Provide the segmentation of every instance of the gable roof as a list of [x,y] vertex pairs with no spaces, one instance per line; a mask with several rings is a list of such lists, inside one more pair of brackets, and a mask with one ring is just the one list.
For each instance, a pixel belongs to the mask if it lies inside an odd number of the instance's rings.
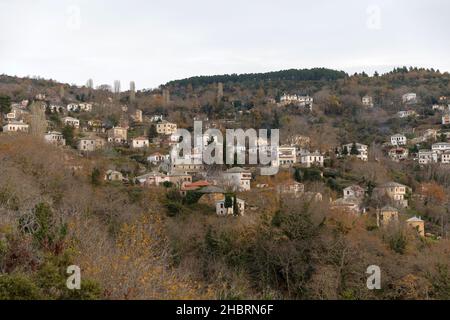
[[225,172],[228,173],[248,173],[249,171],[243,168],[239,167],[234,167],[229,169]]
[[406,186],[396,182],[391,182],[393,181],[385,183],[380,186],[381,188],[398,187],[408,187]]
[[158,172],[150,172],[152,173],[148,173],[137,177],[135,179],[141,180],[143,179],[147,179],[149,177],[157,177],[155,176],[165,177],[166,175],[162,173]]
[[380,211],[382,212],[391,211],[399,212],[397,211],[399,210],[391,206],[387,205],[388,206],[384,206]]
[[219,187],[213,186],[208,186],[199,190],[199,192],[204,194],[219,193],[225,193],[225,190]]
[[149,139],[145,137],[137,137],[135,138],[131,139],[133,140],[148,141]]
[[361,191],[365,192],[365,189],[358,185],[353,185],[349,186],[343,189],[345,190],[349,189],[355,191]]
[[419,218],[416,216],[413,217],[407,220],[407,222],[422,222],[425,220],[422,220],[419,216]]

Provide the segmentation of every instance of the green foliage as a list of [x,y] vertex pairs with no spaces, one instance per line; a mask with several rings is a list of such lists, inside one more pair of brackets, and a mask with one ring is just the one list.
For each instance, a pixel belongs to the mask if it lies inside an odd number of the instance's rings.
[[148,137],[150,140],[154,138],[158,137],[157,128],[156,130],[156,125],[152,124],[149,129],[148,136]]
[[409,153],[412,154],[417,154],[419,151],[419,149],[417,145],[415,143],[414,145],[408,148],[409,149]]
[[131,202],[134,203],[136,203],[142,200],[144,195],[142,188],[139,188],[134,187],[127,189],[127,192]]
[[202,196],[202,194],[198,192],[194,191],[187,191],[184,201],[185,204],[189,205],[198,203],[199,200]]
[[119,125],[119,118],[115,115],[110,115],[107,117],[107,121],[106,121],[109,126],[114,127]]
[[322,173],[320,169],[316,168],[295,168],[295,170],[294,177],[297,182],[316,181],[322,181]]
[[432,291],[432,295],[434,299],[445,300],[450,300],[450,271],[448,265],[442,264],[443,263],[438,263],[435,268],[435,273],[430,276],[430,281],[432,285],[433,289]]
[[20,273],[4,274],[0,275],[0,300],[36,300],[41,299],[58,300],[62,299],[67,300],[71,299],[76,300],[89,300],[100,299],[102,294],[100,286],[95,282],[89,279],[81,279],[81,288],[78,290],[71,290],[67,288],[66,283],[68,275],[66,272],[67,266],[71,265],[70,256],[65,254],[58,257],[52,256],[47,256],[45,260],[35,273],[27,274]]
[[81,279],[81,286],[80,290],[66,290],[62,298],[68,300],[98,300],[102,298],[102,293],[101,286],[96,282],[92,280],[88,279]]
[[274,215],[271,221],[271,224],[276,227],[281,227],[282,221],[283,223],[283,218],[282,214],[280,210],[277,210]]
[[327,180],[327,184],[330,189],[340,193],[341,191],[342,193],[343,187],[335,180],[337,179],[332,178],[328,178]]
[[255,276],[255,281],[261,289],[268,286],[276,288],[288,289],[290,293],[290,297],[297,298],[304,297],[305,291],[305,286],[310,276],[312,265],[311,255],[315,244],[318,231],[318,226],[313,223],[311,219],[311,209],[307,203],[293,207],[290,206],[281,208],[272,220],[272,225],[276,228],[265,228],[260,230],[249,251],[249,256],[246,260]]
[[183,200],[183,198],[180,193],[178,189],[177,191],[177,188],[172,188],[168,190],[166,194],[166,199],[170,201],[173,201],[181,203]]
[[407,242],[407,237],[405,233],[401,230],[395,230],[390,234],[388,239],[389,247],[395,252],[399,254],[404,254],[406,250]]
[[74,147],[74,129],[72,126],[66,125],[62,130],[62,134],[66,142],[66,145]]
[[342,155],[347,156],[349,154],[347,146],[344,146],[344,147],[342,151]]
[[184,199],[177,188],[170,188],[166,194],[166,198],[164,202],[164,204],[168,211],[167,212],[168,216],[173,217],[174,217],[181,214],[184,210],[184,208],[183,203]]
[[173,187],[174,185],[172,182],[168,181],[164,181],[162,184],[162,186],[168,189]]
[[208,76],[199,76],[181,80],[173,81],[166,84],[169,86],[186,86],[190,84],[195,87],[200,86],[204,86],[220,82],[225,83],[231,82],[234,83],[268,81],[281,81],[285,80],[294,81],[310,81],[333,80],[342,79],[348,76],[345,72],[322,68],[314,68],[312,69],[302,69],[298,70],[294,69],[281,71],[263,73],[249,74],[239,74]]
[[50,118],[48,119],[54,123],[59,126],[60,124],[61,126],[61,120],[58,114],[59,113],[51,113],[48,117]]
[[168,216],[173,217],[178,215],[182,213],[183,211],[183,207],[180,203],[172,201],[167,201],[166,203],[166,207],[168,210]]
[[233,196],[229,194],[226,194],[225,196],[225,200],[224,204],[225,208],[231,208],[233,205]]
[[0,276],[0,300],[34,300],[43,299],[39,289],[32,279],[26,275],[22,274],[4,274]]
[[35,207],[34,214],[37,220],[36,222],[38,226],[37,230],[34,234],[35,239],[39,242],[42,243],[46,241],[51,237],[50,230],[52,226],[53,220],[52,222],[53,214],[48,204],[40,203]]
[[36,283],[45,297],[53,299],[61,299],[68,300],[72,299],[81,300],[93,300],[101,298],[101,291],[99,285],[91,280],[81,278],[81,284],[80,289],[71,290],[67,288],[66,283],[68,275],[66,272],[68,266],[72,264],[70,255],[66,252],[64,255],[57,257],[49,257],[36,274]]
[[31,233],[35,242],[39,248],[47,250],[55,254],[58,254],[62,252],[64,247],[64,243],[67,233],[67,225],[55,217],[53,212],[49,205],[45,203],[39,203],[34,208],[31,216],[22,216],[19,220],[19,225],[21,225],[21,230],[27,233]]
[[135,154],[131,156],[130,157],[130,158],[137,162],[138,162],[145,165],[148,163],[146,157],[140,154]]
[[356,143],[353,143],[351,148],[350,153],[352,155],[359,155],[359,152],[357,148]]
[[71,261],[70,254],[67,252],[59,256],[47,256],[44,262],[36,273],[34,279],[35,277],[35,282],[40,289],[43,294],[47,297],[59,298],[65,296],[65,291],[69,291],[66,285],[66,280],[68,275],[65,273],[67,267],[72,264]]
[[376,186],[375,182],[374,182],[370,180],[367,183],[367,194],[370,198],[371,197]]
[[91,174],[91,181],[92,185],[96,186],[100,186],[102,183],[102,176],[100,170],[98,168],[94,168]]
[[234,255],[233,250],[235,250],[234,245],[235,245],[234,240],[235,240],[233,236],[230,232],[224,231],[216,231],[209,228],[205,236],[205,243],[206,255],[215,257],[226,256],[228,258],[232,255]]
[[5,114],[11,112],[11,98],[8,96],[4,95],[0,95],[0,113]]

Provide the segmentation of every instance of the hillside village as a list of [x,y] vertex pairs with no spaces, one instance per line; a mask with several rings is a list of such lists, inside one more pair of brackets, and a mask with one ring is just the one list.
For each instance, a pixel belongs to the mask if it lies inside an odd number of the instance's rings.
[[[205,273],[218,275],[220,268],[231,269],[239,265],[247,272],[246,262],[235,262],[230,249],[220,248],[227,241],[237,248],[242,240],[230,230],[234,228],[289,228],[283,219],[299,219],[290,215],[298,210],[313,211],[325,222],[306,223],[319,226],[323,223],[340,231],[344,237],[356,230],[359,241],[384,241],[393,254],[427,255],[423,247],[448,245],[450,205],[450,74],[433,70],[398,68],[389,73],[370,77],[365,74],[348,75],[328,69],[285,71],[296,75],[297,79],[283,74],[201,77],[170,82],[156,89],[136,90],[120,91],[104,85],[94,88],[91,81],[81,87],[46,80],[0,76],[0,101],[2,114],[1,157],[8,159],[7,149],[43,144],[46,151],[63,159],[61,163],[74,179],[84,179],[94,188],[136,195],[140,200],[144,193],[166,222],[178,266],[195,270],[197,250],[219,250],[208,254],[221,261],[215,268],[202,267]],[[193,130],[194,121],[202,121],[203,129],[280,129],[280,145],[275,149],[278,172],[275,176],[261,175],[261,165],[207,165],[202,162],[201,149],[183,156],[181,162],[171,158],[170,151],[180,140],[176,129]],[[294,267],[283,265],[285,256],[280,256],[279,279],[283,284],[275,285],[272,279],[265,279],[269,295],[299,298],[303,290],[290,288],[305,285],[311,295],[360,297],[355,288],[345,292],[345,278],[339,288],[329,288],[328,294],[319,290],[321,281],[315,282],[316,273],[309,278],[314,288],[299,279],[288,280],[283,272]],[[253,276],[237,279],[224,271],[231,288],[215,290],[227,295],[252,296]],[[394,286],[402,287],[405,281],[413,281],[414,294],[421,295],[422,276],[408,270],[405,274],[391,275]],[[6,183],[0,183],[0,198],[4,210],[10,195]],[[325,258],[315,270],[334,265]],[[216,142],[212,136],[202,140],[204,147]],[[257,148],[260,153],[268,142],[259,140]],[[297,242],[287,231],[276,243],[285,237]],[[297,278],[306,271],[294,269]],[[189,229],[201,224],[201,232]],[[233,287],[242,281],[243,290]],[[265,219],[271,220],[272,226],[265,226]],[[228,230],[230,238],[220,238]],[[203,278],[193,270],[193,278]],[[59,201],[49,202],[56,209]],[[304,247],[292,250],[303,253]]]

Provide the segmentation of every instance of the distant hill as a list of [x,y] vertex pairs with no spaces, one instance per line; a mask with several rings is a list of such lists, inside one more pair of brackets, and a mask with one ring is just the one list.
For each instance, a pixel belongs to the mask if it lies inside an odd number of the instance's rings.
[[166,86],[185,86],[189,84],[196,86],[208,85],[219,82],[226,83],[240,83],[260,81],[327,81],[327,80],[331,81],[341,79],[348,77],[348,74],[343,71],[339,71],[325,68],[315,68],[311,69],[294,69],[262,73],[236,74],[231,74],[207,76],[199,76],[167,82]]

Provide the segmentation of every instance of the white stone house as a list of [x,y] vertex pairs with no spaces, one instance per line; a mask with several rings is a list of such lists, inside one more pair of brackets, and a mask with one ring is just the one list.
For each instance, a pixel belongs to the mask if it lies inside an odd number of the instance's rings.
[[157,153],[151,154],[151,155],[147,157],[147,161],[153,164],[157,164],[168,160],[170,159],[170,155],[164,155],[158,152]]
[[418,156],[418,160],[419,164],[425,165],[435,163],[439,162],[438,161],[438,153],[435,151],[423,149],[421,150],[419,150]]
[[307,150],[305,151],[301,151],[300,154],[300,163],[306,167],[308,168],[313,166],[322,167],[323,167],[324,163],[324,156],[318,151],[316,151],[312,153]]
[[432,151],[434,151],[438,153],[441,153],[450,150],[450,143],[444,142],[440,142],[432,145]]
[[418,116],[417,115],[416,111],[412,110],[402,110],[404,111],[400,111],[397,113],[397,117],[400,118],[405,118],[414,116]]
[[450,105],[444,105],[434,104],[436,105],[432,105],[432,110],[435,110],[443,112],[448,111],[450,111]]
[[450,114],[445,114],[447,115],[443,115],[442,118],[442,125],[450,125]]
[[61,132],[52,131],[45,134],[44,138],[46,142],[57,146],[63,146],[67,143],[66,142]]
[[194,174],[203,172],[205,166],[203,162],[203,156],[201,148],[196,148],[196,147],[192,149],[191,153],[180,155],[174,157],[170,157],[170,162],[171,172],[184,172]]
[[104,133],[106,130],[104,125],[102,121],[97,119],[91,119],[93,120],[89,120],[87,124],[88,126],[88,130],[98,133]]
[[[347,149],[348,155],[346,156],[354,156],[358,159],[362,160],[363,161],[368,161],[368,146],[360,143],[354,143],[356,144],[350,143],[342,146],[341,151],[341,156],[344,149]],[[356,148],[358,154],[354,155],[351,154],[351,150],[355,144]]]
[[406,104],[407,103],[416,103],[417,101],[417,94],[415,93],[407,93],[402,96],[402,102]]
[[413,216],[415,217],[409,218],[411,219],[406,220],[406,225],[415,230],[419,233],[420,236],[425,237],[425,222],[419,217]]
[[405,135],[400,134],[396,134],[392,136],[391,137],[391,145],[396,146],[402,146],[407,144],[407,139]]
[[373,98],[371,96],[365,95],[367,96],[362,97],[362,105],[366,107],[370,108],[374,107]]
[[248,191],[252,188],[250,182],[252,178],[251,172],[239,167],[235,167],[228,170],[222,174],[225,185],[230,186],[233,190],[238,191]]
[[71,103],[67,104],[66,108],[68,112],[74,112],[79,111],[79,105],[75,103]]
[[124,179],[124,177],[122,173],[118,171],[112,170],[107,170],[105,174],[104,180],[109,181],[123,181]]
[[408,205],[408,200],[406,199],[405,198],[408,187],[404,185],[394,182],[388,182],[374,189],[374,193],[380,195],[385,195],[389,197],[395,204],[400,206],[403,207],[407,207]]
[[121,144],[125,144],[127,141],[127,129],[122,127],[114,127],[107,131],[108,137],[108,142],[113,143]]
[[153,122],[158,122],[163,121],[163,115],[153,115],[152,117],[151,115],[150,121]]
[[80,126],[80,121],[78,119],[71,117],[64,117],[62,120],[65,126],[71,126],[75,128],[79,128]]
[[389,224],[398,222],[399,218],[399,212],[397,208],[394,208],[390,206],[386,206],[377,211],[377,226],[379,227],[388,226]]
[[79,151],[86,152],[92,152],[103,148],[105,144],[105,140],[95,136],[88,136],[90,137],[86,137],[79,139],[77,147]]
[[133,138],[131,142],[131,146],[133,149],[144,148],[148,148],[149,146],[149,142],[148,138],[142,137],[136,137],[138,138]]
[[280,98],[280,105],[283,106],[291,104],[294,104],[304,108],[306,108],[312,111],[313,107],[313,98],[307,95],[305,96],[298,95],[294,94],[292,95],[287,94],[283,94]]
[[41,101],[46,100],[46,94],[42,93],[40,93],[35,96],[35,100],[39,100]]
[[[216,214],[220,216],[233,215],[234,213],[234,198],[230,198],[232,199],[232,203],[231,207],[227,208],[225,206],[225,199],[217,201],[216,204]],[[237,198],[236,197],[236,201],[238,208],[238,212],[240,216],[244,215],[245,211],[245,201],[241,199]]]
[[142,123],[143,121],[143,114],[142,110],[138,109],[136,109],[135,113],[131,116],[132,120],[137,123]]
[[64,111],[64,107],[60,105],[52,104],[51,104],[46,108],[48,108],[48,112],[49,111],[52,113],[63,113]]
[[305,192],[305,188],[304,184],[294,181],[291,181],[277,185],[277,193],[280,194],[291,195],[295,197],[297,197]]
[[150,185],[158,186],[163,183],[165,182],[169,182],[169,180],[168,176],[162,173],[158,172],[152,172],[137,177],[136,176],[135,181],[141,185],[146,186],[152,186]]
[[90,103],[81,103],[77,106],[79,106],[79,110],[82,111],[87,112],[91,112],[93,107],[94,106]]
[[17,120],[18,116],[16,110],[15,110],[11,108],[11,111],[4,116],[4,118],[8,121],[12,121]]
[[450,151],[446,151],[441,154],[441,162],[444,164],[450,164]]
[[188,174],[189,173],[176,172],[172,172],[167,175],[168,181],[180,187],[181,186],[187,184],[192,183],[192,175]]
[[161,121],[156,124],[156,129],[158,134],[166,135],[170,135],[174,134],[177,130],[177,124],[169,122],[165,120]]
[[344,199],[353,198],[361,199],[364,198],[365,194],[365,189],[357,185],[352,185],[344,189],[343,190],[343,197]]
[[361,199],[360,199],[353,197],[348,197],[346,198],[339,198],[332,202],[330,206],[331,211],[335,211],[342,212],[355,215],[358,215],[364,212],[364,210],[361,206]]
[[13,121],[6,123],[3,127],[3,132],[23,132],[27,133],[29,130],[29,125],[25,123],[22,121]]
[[409,154],[409,150],[406,148],[401,147],[397,147],[392,149],[390,149],[388,154],[391,160],[396,161],[400,161],[408,159]]
[[294,165],[297,161],[297,151],[296,147],[284,146],[280,146],[282,147],[278,147],[278,151],[277,162],[278,166],[290,166]]

